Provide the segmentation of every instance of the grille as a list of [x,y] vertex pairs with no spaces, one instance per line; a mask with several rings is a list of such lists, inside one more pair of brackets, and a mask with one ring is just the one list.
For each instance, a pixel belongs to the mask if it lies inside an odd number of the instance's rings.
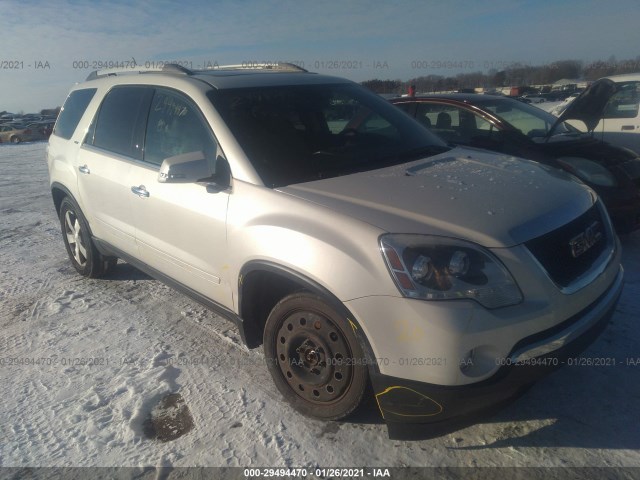
[[553,281],[561,287],[568,287],[574,281],[594,267],[598,262],[602,253],[613,248],[613,236],[608,219],[602,215],[599,204],[596,204],[586,212],[574,220],[558,229],[529,241],[524,244],[545,269]]

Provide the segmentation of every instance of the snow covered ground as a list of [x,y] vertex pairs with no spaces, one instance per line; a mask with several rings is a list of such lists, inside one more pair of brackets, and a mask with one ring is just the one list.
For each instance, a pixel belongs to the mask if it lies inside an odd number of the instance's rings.
[[[585,359],[615,358],[617,366],[567,366],[534,386],[526,395],[491,418],[463,430],[428,441],[391,441],[372,404],[352,422],[325,423],[302,417],[287,406],[271,382],[260,350],[250,351],[243,346],[232,324],[122,262],[112,276],[98,280],[81,279],[68,261],[49,192],[44,143],[0,146],[0,388],[3,393],[0,408],[0,466],[517,466],[640,466],[640,232],[623,238],[626,287],[610,327],[584,355]],[[162,442],[145,437],[145,420],[157,402],[169,392],[180,392],[194,419],[194,429],[174,441]]]

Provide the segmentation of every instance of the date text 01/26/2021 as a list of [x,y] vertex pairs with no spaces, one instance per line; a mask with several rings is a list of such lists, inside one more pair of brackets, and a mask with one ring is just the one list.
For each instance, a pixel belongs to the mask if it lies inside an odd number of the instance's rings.
[[243,472],[245,478],[285,477],[290,478],[306,478],[311,474],[323,478],[363,478],[367,477],[382,478],[390,478],[391,474],[388,468],[371,468],[319,467],[314,469],[300,468],[245,468]]

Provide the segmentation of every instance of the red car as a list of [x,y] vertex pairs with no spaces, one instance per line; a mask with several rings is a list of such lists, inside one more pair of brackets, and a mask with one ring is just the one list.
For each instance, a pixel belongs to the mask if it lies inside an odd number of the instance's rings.
[[[448,143],[491,150],[532,160],[568,171],[595,190],[603,200],[618,232],[627,233],[640,228],[640,159],[636,153],[628,149],[614,146],[593,137],[592,133],[608,100],[615,91],[615,84],[607,79],[596,82],[571,104],[559,118],[538,108],[510,98],[476,94],[436,94],[429,96],[396,98],[389,100]],[[587,133],[579,131],[564,120],[579,120],[585,124]]]

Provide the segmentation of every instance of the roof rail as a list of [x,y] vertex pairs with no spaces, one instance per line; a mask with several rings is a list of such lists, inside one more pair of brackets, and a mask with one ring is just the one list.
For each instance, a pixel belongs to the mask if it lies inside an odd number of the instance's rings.
[[100,70],[96,70],[90,73],[86,79],[88,81],[107,76],[115,76],[125,74],[137,74],[154,72],[172,73],[186,75],[193,75],[192,71],[180,65],[168,63],[160,67],[143,67],[143,66],[128,68],[117,68]]
[[278,63],[263,64],[257,63],[249,63],[230,65],[216,65],[205,70],[262,70],[285,71],[307,72],[309,71],[293,63],[280,62]]

